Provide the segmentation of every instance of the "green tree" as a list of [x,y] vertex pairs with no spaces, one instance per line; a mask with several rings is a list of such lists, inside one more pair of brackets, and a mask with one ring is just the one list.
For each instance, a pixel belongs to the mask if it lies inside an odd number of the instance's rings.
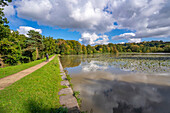
[[131,47],[130,47],[133,53],[134,52],[140,52],[140,47],[137,45],[131,45]]
[[106,53],[107,51],[107,47],[108,46],[104,45],[102,47],[102,53]]
[[88,44],[86,48],[87,48],[87,52],[88,54],[92,54],[93,53],[91,45]]
[[3,38],[0,42],[0,48],[1,54],[3,58],[3,61],[8,64],[12,65],[19,64],[17,63],[22,62],[22,59],[24,59],[22,55],[22,51],[23,53],[22,49],[25,47],[24,42],[25,38],[17,32],[13,31],[9,36],[8,38]]
[[164,49],[164,52],[170,52],[170,45],[166,45],[163,49]]
[[82,45],[82,48],[83,54],[87,54],[87,50],[85,45]]
[[118,51],[116,47],[114,46],[112,46],[110,52],[111,53],[118,54]]
[[43,52],[44,48],[44,46],[42,36],[43,35],[39,34],[40,33],[33,30],[30,30],[27,35],[29,36],[26,42],[27,49],[26,47],[25,52],[31,59],[31,60],[35,60],[40,58],[43,57],[39,55],[41,54],[42,56],[41,52]]

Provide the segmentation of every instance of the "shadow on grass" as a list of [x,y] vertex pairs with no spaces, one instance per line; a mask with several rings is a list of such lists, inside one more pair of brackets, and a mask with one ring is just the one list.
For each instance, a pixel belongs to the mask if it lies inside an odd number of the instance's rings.
[[[33,113],[80,113],[80,111],[77,107],[69,108],[69,109],[65,107],[61,107],[57,108],[58,107],[53,108],[49,108],[49,107],[44,105],[42,101],[37,102],[33,100],[30,100],[28,101],[24,104],[25,109],[24,107],[24,109],[22,108],[18,108],[13,111],[11,108],[11,112],[15,112],[20,113],[20,112]],[[6,109],[5,108],[5,107],[0,106],[0,113],[8,113],[10,112]],[[20,109],[20,111],[18,111],[16,110]]]
[[66,108],[61,107],[59,108],[52,108],[44,107],[42,102],[37,102],[33,100],[29,100],[28,103],[26,103],[25,107],[26,105],[26,110],[30,113],[68,113],[68,109]]
[[0,107],[0,113],[7,113],[5,109],[2,107]]
[[41,102],[38,103],[33,100],[30,100],[30,102],[29,100],[27,104],[26,107],[27,105],[26,110],[30,113],[80,113],[79,109],[76,107],[71,108],[69,109],[64,107],[54,108],[49,108],[42,106],[44,104]]

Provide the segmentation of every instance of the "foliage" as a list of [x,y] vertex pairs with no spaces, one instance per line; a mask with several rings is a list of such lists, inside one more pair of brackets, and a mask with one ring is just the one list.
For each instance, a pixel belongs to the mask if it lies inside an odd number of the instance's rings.
[[79,98],[80,94],[80,92],[78,91],[73,91],[73,96],[76,98],[79,105],[80,107],[81,105],[82,100]]
[[68,109],[67,108],[59,107],[61,108],[57,109],[56,113],[68,113]]
[[1,6],[5,6],[8,5],[7,2],[12,2],[12,0],[0,0],[0,4]]
[[87,52],[88,54],[92,54],[93,53],[91,45],[87,45],[86,49],[87,47]]

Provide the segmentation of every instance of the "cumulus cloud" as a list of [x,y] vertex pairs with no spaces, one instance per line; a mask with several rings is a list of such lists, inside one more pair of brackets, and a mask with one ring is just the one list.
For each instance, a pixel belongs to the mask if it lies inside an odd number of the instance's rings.
[[[125,34],[121,34],[117,36],[113,36],[112,39],[114,40],[125,39],[129,41],[127,42],[134,43],[132,42],[136,43],[140,43],[141,42],[141,38],[133,38],[137,36],[136,35],[135,33],[123,33]],[[123,42],[119,43],[121,44],[125,43]]]
[[125,44],[125,42],[121,42],[118,44]]
[[115,36],[112,37],[112,40],[116,40],[123,39],[128,39],[136,36],[136,34],[134,33],[125,33],[123,34],[122,34]]
[[81,64],[82,70],[84,72],[94,72],[100,70],[104,70],[108,69],[108,63],[103,62],[99,61],[92,61],[89,63],[86,62]]
[[[115,28],[120,29],[127,29],[132,31],[136,35],[130,36],[129,34],[125,34],[126,39],[142,38],[155,37],[170,37],[170,0],[68,0],[16,0],[14,3],[16,7],[17,15],[22,18],[31,20],[36,21],[41,25],[46,25],[63,28],[68,28],[78,31],[84,35],[83,33],[96,34],[103,34],[110,31]],[[82,37],[80,40],[88,42],[93,44],[93,39],[89,39],[89,37],[86,39]],[[116,36],[116,38],[112,38],[113,40],[124,37],[122,36]],[[114,22],[118,23],[118,25],[113,25]],[[100,41],[97,42],[100,43]]]
[[140,43],[141,42],[141,38],[130,38],[128,42],[133,43]]
[[40,33],[41,35],[42,31],[41,29],[36,29],[32,27],[26,26],[20,26],[19,29],[16,30],[21,34],[23,34],[28,37],[27,33],[29,32],[27,31],[33,30]]
[[78,0],[80,1],[74,0],[35,0],[23,0],[19,1],[19,0],[15,2],[15,3],[17,7],[16,9],[19,17],[23,18],[37,21],[39,24],[44,25],[48,25],[63,28],[68,28],[82,32],[94,32],[99,33],[109,31],[113,28],[114,28],[113,22],[113,18],[111,18],[111,15],[103,11],[103,10],[107,3],[107,0],[106,1],[100,0],[92,0],[94,1],[88,0]]
[[[129,0],[119,1],[119,2],[117,0],[113,1],[110,1],[110,4],[108,8],[108,11],[110,11],[113,13],[114,17],[119,25],[118,28],[121,29],[126,29],[133,30],[135,31],[133,36],[127,35],[123,37],[122,35],[116,36],[115,36],[111,39],[120,39],[125,38],[123,39],[136,38],[141,38],[160,37],[158,38],[170,37],[170,32],[169,34],[170,26],[169,22],[170,20],[170,1],[166,0]],[[112,4],[114,4],[114,5],[110,5]]]
[[98,35],[94,33],[92,34],[85,32],[86,33],[82,33],[82,35],[80,39],[78,40],[80,41],[84,44],[87,45],[88,44],[92,45],[99,44],[108,44],[109,42],[108,43],[109,39],[107,35],[103,35],[99,36]]
[[11,16],[15,15],[15,10],[13,6],[13,5],[10,4],[10,5],[4,7],[4,14],[7,16]]

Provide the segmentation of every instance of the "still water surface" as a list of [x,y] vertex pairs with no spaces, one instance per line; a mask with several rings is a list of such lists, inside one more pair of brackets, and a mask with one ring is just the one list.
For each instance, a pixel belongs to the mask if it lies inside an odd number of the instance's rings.
[[170,113],[170,54],[125,54],[113,55],[107,54],[103,55],[96,54],[98,55],[77,55],[61,56],[61,62],[65,70],[67,70],[70,75],[72,79],[72,83],[75,91],[80,91],[80,97],[82,100],[81,110],[86,111],[90,113]]

